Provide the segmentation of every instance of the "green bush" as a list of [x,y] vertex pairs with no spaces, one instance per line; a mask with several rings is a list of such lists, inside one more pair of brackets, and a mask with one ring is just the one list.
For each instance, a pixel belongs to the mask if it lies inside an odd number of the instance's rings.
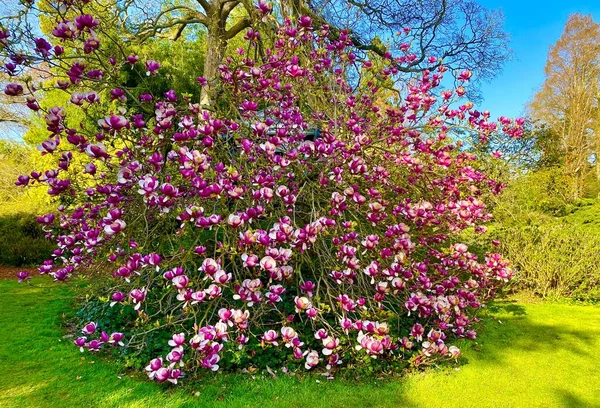
[[514,226],[494,229],[494,233],[502,242],[503,251],[511,261],[518,275],[520,285],[534,291],[544,297],[567,297],[582,300],[595,301],[600,299],[600,235],[592,233],[578,224],[561,222],[560,219],[537,224]]
[[0,215],[0,265],[9,266],[36,266],[50,257],[53,249],[55,248],[53,244],[45,238],[44,233],[40,225],[36,222],[36,217],[30,214],[18,213],[20,214]]

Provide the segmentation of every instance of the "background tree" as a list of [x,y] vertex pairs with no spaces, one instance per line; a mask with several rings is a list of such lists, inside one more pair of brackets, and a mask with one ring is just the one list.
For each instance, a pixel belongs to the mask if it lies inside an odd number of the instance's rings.
[[320,0],[283,0],[279,3],[292,12],[308,13],[319,18],[320,22],[329,24],[336,28],[333,32],[345,27],[351,28],[353,45],[360,50],[372,52],[384,58],[389,51],[397,54],[411,44],[413,54],[407,64],[398,65],[398,69],[404,72],[418,72],[430,66],[429,57],[434,56],[452,71],[468,69],[472,71],[477,80],[488,80],[494,77],[501,69],[505,61],[510,57],[509,36],[504,31],[504,16],[500,10],[490,10],[471,0],[448,1],[444,0],[358,0],[341,1]]
[[[503,14],[499,11],[489,10],[471,0],[379,0],[375,1],[279,0],[273,4],[260,1],[257,6],[248,0],[188,0],[173,2],[154,0],[128,0],[119,4],[121,22],[132,34],[132,39],[144,41],[155,36],[161,36],[176,39],[185,37],[188,28],[202,26],[206,33],[206,55],[203,76],[209,80],[214,78],[226,53],[229,42],[240,33],[247,29],[268,21],[263,12],[273,9],[274,13],[269,18],[282,19],[304,15],[312,16],[315,26],[329,24],[332,38],[338,36],[342,28],[350,28],[352,42],[356,49],[387,58],[389,50],[396,53],[411,44],[414,53],[406,60],[396,64],[396,69],[402,72],[418,72],[432,67],[428,57],[434,56],[451,70],[471,69],[479,80],[491,79],[499,72],[503,64],[510,55],[508,36],[503,29]],[[211,101],[205,87],[202,97],[203,104]],[[261,32],[263,36],[270,32],[263,26]]]
[[[529,108],[532,117],[550,126],[560,139],[566,173],[573,177],[573,197],[578,198],[582,195],[583,181],[590,166],[590,159],[594,152],[598,154],[599,140],[597,114],[599,93],[598,82],[600,75],[600,25],[594,22],[590,15],[573,14],[568,20],[561,38],[550,49],[545,69],[546,78],[539,92],[535,94]],[[600,167],[597,163],[597,174],[600,178]]]

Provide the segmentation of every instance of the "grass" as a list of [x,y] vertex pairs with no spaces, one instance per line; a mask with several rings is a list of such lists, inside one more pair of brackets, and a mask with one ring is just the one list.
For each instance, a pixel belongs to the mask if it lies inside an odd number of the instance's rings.
[[600,367],[597,352],[600,348],[600,307],[538,302],[527,300],[498,303],[492,307],[479,341],[464,352],[463,364],[456,368],[439,369],[384,381],[371,378],[356,384],[338,379],[331,381],[309,377],[252,378],[248,375],[217,375],[202,382],[171,388],[152,383],[136,374],[124,373],[118,362],[79,352],[62,331],[63,312],[69,308],[70,296],[68,287],[54,285],[49,288],[21,285],[13,281],[0,279],[0,407],[332,407],[600,407]]

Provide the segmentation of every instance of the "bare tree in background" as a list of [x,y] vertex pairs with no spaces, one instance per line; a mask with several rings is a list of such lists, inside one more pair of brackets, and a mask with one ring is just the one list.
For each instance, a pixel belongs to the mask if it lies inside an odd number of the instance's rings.
[[[237,35],[264,22],[263,14],[256,7],[273,7],[273,17],[279,19],[308,15],[312,17],[314,25],[328,24],[331,28],[331,35],[335,36],[344,28],[351,30],[352,39],[357,49],[384,57],[388,51],[395,53],[409,42],[416,57],[407,63],[398,64],[398,69],[403,72],[418,72],[433,66],[428,57],[437,57],[437,64],[442,63],[453,71],[467,69],[476,73],[476,79],[488,80],[497,74],[510,54],[507,35],[503,29],[503,17],[501,12],[488,10],[471,0],[277,0],[272,3],[252,0],[99,0],[85,6],[105,9],[101,14],[112,13],[111,22],[121,30],[121,35],[132,41],[142,42],[154,37],[166,37],[176,40],[186,35],[186,30],[201,27],[206,33],[206,55],[203,76],[210,81],[216,77],[230,41]],[[201,97],[202,104],[210,104],[213,98],[204,87]],[[2,0],[4,4],[17,3],[17,0]],[[48,4],[53,4],[53,0],[43,0]],[[407,27],[412,28],[408,33],[403,30]]]
[[[490,10],[471,0],[348,0],[344,1],[330,0],[281,0],[288,5],[282,7],[292,10],[310,13],[338,29],[347,27],[351,29],[353,42],[358,49],[384,56],[388,50],[397,53],[407,42],[412,46],[411,51],[417,55],[415,60],[398,68],[405,72],[418,72],[432,66],[427,59],[432,56],[452,70],[472,70],[478,80],[488,80],[494,77],[501,69],[504,63],[511,55],[508,36],[504,30],[504,17],[500,10]],[[411,31],[405,32],[406,27]]]
[[[452,70],[468,69],[475,73],[478,80],[489,80],[495,76],[509,57],[508,36],[504,31],[502,12],[491,11],[471,0],[306,0],[277,0],[273,8],[279,18],[310,15],[316,25],[329,24],[333,36],[345,27],[351,30],[354,45],[360,50],[384,57],[388,51],[396,52],[408,41],[416,53],[416,60],[398,67],[402,72],[418,72],[431,67],[428,57],[434,56]],[[127,18],[131,20],[130,28],[141,40],[157,35],[167,35],[178,39],[187,27],[199,24],[207,29],[207,50],[204,77],[213,79],[225,53],[228,41],[257,22],[256,6],[249,0],[190,0],[171,2],[144,0],[127,0],[121,6],[121,10],[128,11]],[[237,7],[244,15],[231,22],[230,17]],[[403,30],[407,27],[412,28],[407,34]]]

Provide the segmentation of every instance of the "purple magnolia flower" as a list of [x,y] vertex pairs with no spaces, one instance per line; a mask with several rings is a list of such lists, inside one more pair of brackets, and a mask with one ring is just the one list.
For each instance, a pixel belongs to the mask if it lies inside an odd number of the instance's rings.
[[34,40],[35,44],[35,51],[45,57],[49,56],[52,49],[52,45],[47,41],[43,38],[38,38]]
[[148,76],[152,75],[154,76],[160,68],[160,63],[156,61],[152,60],[147,60],[145,63],[146,71],[146,75]]
[[309,297],[313,296],[312,295],[312,294],[316,288],[316,285],[311,281],[307,281],[300,284],[300,289],[305,292],[306,292]]
[[164,382],[168,380],[171,376],[171,369],[163,366],[163,362],[162,358],[156,358],[151,360],[149,365],[145,369],[148,373],[149,378],[157,381],[158,382]]
[[166,360],[170,362],[173,366],[178,364],[182,367],[184,365],[182,359],[184,354],[183,347],[176,347],[167,354],[166,359]]
[[57,137],[52,139],[48,139],[41,143],[37,148],[39,150],[44,154],[51,154],[57,149],[59,144],[60,144],[60,139]]
[[7,41],[10,37],[10,31],[7,29],[0,29],[0,44],[5,44],[9,41]]
[[139,60],[138,56],[134,55],[128,55],[126,59],[129,64],[133,66],[133,65],[139,61]]
[[90,157],[100,159],[108,159],[110,156],[107,151],[106,147],[101,143],[96,143],[94,144],[89,144],[85,149],[85,151]]
[[29,184],[30,178],[28,175],[20,175],[17,180],[14,184],[17,186],[26,186]]
[[93,69],[95,70],[91,70],[86,73],[87,77],[93,80],[102,80],[104,74],[102,70],[98,69]]
[[298,21],[298,23],[301,27],[306,28],[311,28],[312,21],[310,17],[306,16],[301,16]]
[[74,23],[77,30],[82,31],[86,29],[91,29],[95,28],[99,24],[98,20],[93,17],[93,16],[89,14],[84,14],[86,15],[82,15],[75,17]]
[[8,83],[4,91],[5,94],[9,96],[18,96],[23,94],[23,88],[20,84],[12,83]]
[[7,73],[12,76],[16,75],[17,67],[17,66],[15,63],[9,62],[5,64],[4,67]]
[[16,275],[18,279],[18,282],[21,283],[29,279],[31,279],[31,277],[28,271],[21,271],[16,274]]
[[264,15],[267,15],[271,13],[273,8],[272,4],[267,2],[263,0],[259,0],[257,5],[256,7],[259,12]]
[[143,115],[141,114],[136,114],[132,116],[133,124],[135,128],[139,129],[143,128],[146,124],[146,123],[143,119]]
[[98,340],[92,340],[87,344],[87,348],[91,351],[94,352],[98,352],[104,343],[102,341]]
[[174,384],[177,384],[179,377],[180,379],[183,375],[182,371],[178,369],[174,368],[171,368],[170,373],[169,379],[166,381],[168,381]]
[[202,367],[209,369],[212,371],[216,371],[219,369],[219,365],[217,364],[220,360],[220,356],[218,354],[214,353],[210,354],[203,359],[201,363]]
[[99,38],[94,35],[88,37],[85,42],[83,46],[83,49],[86,54],[89,54],[93,52],[99,48],[101,43]]
[[176,92],[172,89],[164,93],[164,96],[171,102],[175,102],[177,101],[177,97]]
[[75,345],[79,348],[81,352],[84,352],[84,348],[86,347],[87,337],[78,337],[74,342]]
[[125,300],[126,296],[125,294],[119,291],[117,291],[111,296],[111,300],[112,300],[110,304],[111,307],[118,303],[122,303]]
[[124,334],[120,332],[115,332],[111,334],[108,340],[108,343],[111,344],[115,345],[124,346],[123,340],[124,336]]
[[97,326],[95,322],[91,322],[84,326],[83,330],[82,328],[82,333],[89,335],[94,334],[97,328]]
[[141,188],[137,190],[139,194],[148,195],[150,195],[159,189],[159,183],[157,179],[153,176],[145,176],[145,177],[137,182]]
[[68,20],[64,20],[56,25],[52,32],[54,36],[64,40],[70,39],[74,37],[77,30],[76,25]]
[[84,170],[83,172],[88,174],[93,175],[95,174],[97,169],[94,163],[88,163],[84,166]]
[[110,91],[111,99],[111,101],[118,100],[125,101],[128,99],[127,98],[123,89],[119,88],[115,88]]

